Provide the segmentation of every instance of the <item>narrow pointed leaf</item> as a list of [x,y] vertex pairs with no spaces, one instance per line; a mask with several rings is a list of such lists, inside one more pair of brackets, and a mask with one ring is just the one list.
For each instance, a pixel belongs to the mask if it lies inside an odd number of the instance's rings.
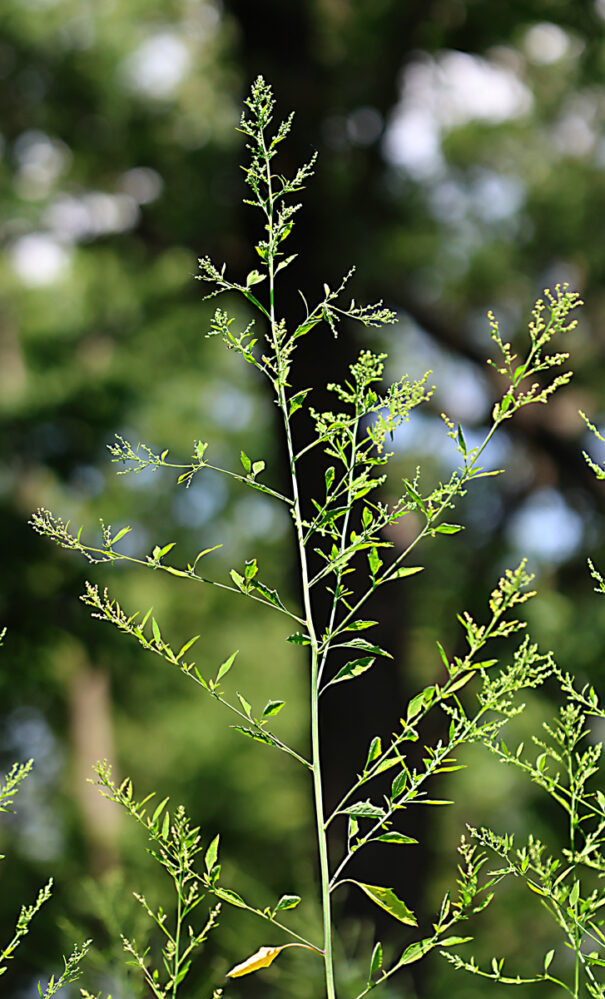
[[341,668],[335,676],[329,683],[332,684],[355,678],[371,668],[375,661],[375,657],[366,657],[351,661]]
[[418,840],[398,832],[388,832],[376,837],[377,841],[395,844],[400,844],[404,845],[411,844],[418,844]]
[[383,955],[381,942],[377,942],[372,953],[368,978],[368,986],[372,982],[373,976],[379,971],[382,966]]
[[386,887],[370,885],[352,880],[351,879],[350,883],[357,885],[369,898],[395,918],[408,925],[416,926],[417,922],[413,913],[395,893],[392,889]]
[[215,865],[218,857],[218,851],[220,838],[220,834],[217,834],[211,842],[205,854],[204,860],[206,871],[210,872]]
[[237,655],[239,650],[236,650],[228,659],[223,662],[219,668],[216,678],[216,682],[223,678],[230,669]]
[[242,898],[235,892],[227,889],[216,888],[213,893],[220,899],[236,907],[246,908],[246,904]]

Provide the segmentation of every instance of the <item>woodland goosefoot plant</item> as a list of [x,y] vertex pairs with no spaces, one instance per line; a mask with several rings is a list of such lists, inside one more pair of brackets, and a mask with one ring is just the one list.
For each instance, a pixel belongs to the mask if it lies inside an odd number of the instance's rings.
[[[309,961],[322,961],[326,999],[336,998],[338,974],[333,955],[333,902],[344,885],[362,892],[412,936],[397,959],[385,966],[380,942],[367,957],[367,973],[356,994],[358,999],[435,948],[448,949],[471,938],[458,936],[458,926],[489,903],[496,874],[480,886],[478,874],[485,861],[475,845],[463,841],[457,892],[445,895],[429,931],[415,938],[416,916],[389,885],[366,884],[350,876],[353,858],[373,842],[404,848],[415,842],[405,831],[405,810],[415,805],[441,804],[429,795],[432,778],[460,767],[456,755],[464,744],[478,742],[496,746],[502,724],[521,710],[515,695],[540,684],[555,666],[526,636],[503,663],[489,657],[492,640],[514,636],[525,624],[509,614],[532,595],[525,563],[505,572],[490,596],[485,620],[479,624],[466,612],[459,617],[468,651],[462,656],[449,656],[440,644],[436,655],[441,677],[403,705],[399,728],[392,735],[376,734],[339,804],[326,815],[319,719],[323,696],[336,696],[343,682],[355,682],[381,658],[393,658],[370,637],[375,622],[363,616],[368,598],[394,581],[415,576],[423,567],[409,560],[425,539],[453,535],[462,527],[445,519],[475,479],[499,473],[481,468],[482,455],[498,428],[524,407],[546,400],[572,376],[561,369],[567,353],[548,353],[552,341],[575,328],[570,315],[581,301],[563,285],[537,302],[531,318],[526,355],[517,357],[490,314],[491,337],[500,358],[492,363],[503,387],[482,442],[469,446],[461,426],[442,417],[459,462],[449,478],[427,489],[417,468],[393,503],[380,498],[391,454],[385,449],[395,430],[431,395],[427,374],[416,381],[405,375],[385,389],[381,384],[386,355],[362,349],[345,383],[328,385],[335,399],[334,411],[319,411],[309,404],[311,388],[292,392],[290,374],[300,340],[322,324],[334,337],[345,320],[376,328],[397,320],[381,302],[368,306],[342,300],[352,269],[334,291],[326,283],[322,299],[311,306],[301,294],[305,313],[297,319],[282,315],[278,293],[280,271],[292,265],[297,255],[283,252],[300,205],[291,201],[312,174],[315,156],[289,179],[274,170],[274,160],[292,125],[292,116],[273,127],[274,99],[262,76],[254,82],[240,125],[251,157],[244,173],[251,196],[245,202],[260,212],[264,235],[255,248],[259,263],[242,284],[231,279],[226,265],[200,259],[200,279],[211,288],[206,298],[224,294],[241,296],[256,317],[242,330],[224,308],[216,308],[208,335],[217,337],[265,379],[280,414],[290,479],[284,492],[272,485],[264,462],[240,452],[242,471],[213,465],[207,441],[195,441],[192,459],[178,464],[144,444],[132,444],[120,436],[110,447],[112,458],[131,473],[150,467],[172,468],[184,488],[208,467],[229,476],[286,507],[292,522],[303,606],[291,607],[271,585],[251,554],[221,582],[199,567],[212,564],[211,547],[180,567],[167,561],[174,544],[161,542],[144,559],[123,553],[118,546],[130,528],[113,532],[102,524],[102,542],[90,543],[46,509],[34,514],[32,527],[65,548],[77,551],[92,563],[131,562],[205,585],[214,585],[274,609],[289,625],[287,640],[306,651],[309,678],[308,739],[306,745],[287,745],[272,726],[285,704],[276,698],[261,708],[229,688],[235,652],[209,676],[208,665],[189,658],[197,636],[173,649],[152,614],[123,609],[107,590],[89,583],[82,598],[94,613],[170,663],[235,717],[235,730],[271,750],[288,754],[292,765],[307,771],[313,801],[322,933],[318,940],[292,930],[287,914],[301,902],[297,895],[285,895],[264,908],[222,883],[216,829],[203,850],[199,831],[179,808],[169,813],[166,798],[153,808],[150,794],[138,800],[129,779],[116,785],[107,764],[97,766],[98,786],[146,829],[154,855],[172,878],[176,902],[171,910],[151,908],[142,894],[136,896],[164,937],[163,968],[154,968],[129,938],[123,942],[156,999],[178,996],[195,952],[216,922],[218,901],[255,914],[267,927],[259,937],[260,949],[227,972],[232,980],[269,966],[287,947],[306,947]],[[420,739],[419,728],[430,711],[443,713],[446,735],[424,745],[422,765],[408,762],[405,746]],[[403,551],[387,539],[389,527],[408,517],[419,527]],[[308,462],[323,463],[325,488],[321,496],[308,497],[304,490]],[[306,408],[315,427],[312,440],[298,444],[297,421]],[[312,598],[321,587],[330,595],[327,617],[318,619]],[[337,817],[346,822],[346,839],[334,838],[334,864],[329,861],[328,838],[338,831]],[[377,800],[375,780],[390,770],[390,792]],[[335,666],[333,653],[344,649],[351,658],[344,666]],[[206,919],[197,915],[203,897],[214,900]],[[472,683],[477,689],[473,700],[463,702]],[[267,943],[269,929],[284,942]]]

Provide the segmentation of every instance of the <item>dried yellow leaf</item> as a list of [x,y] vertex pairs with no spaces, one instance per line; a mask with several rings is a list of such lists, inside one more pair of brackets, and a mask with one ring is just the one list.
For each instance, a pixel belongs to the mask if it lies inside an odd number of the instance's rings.
[[263,946],[243,962],[237,965],[227,973],[227,977],[239,977],[256,971],[269,966],[280,953],[285,949],[289,947],[302,947],[322,953],[314,947],[304,944],[291,943],[280,946]]
[[264,946],[241,963],[237,965],[227,973],[228,977],[239,977],[256,971],[262,968],[268,967],[287,945],[282,946]]

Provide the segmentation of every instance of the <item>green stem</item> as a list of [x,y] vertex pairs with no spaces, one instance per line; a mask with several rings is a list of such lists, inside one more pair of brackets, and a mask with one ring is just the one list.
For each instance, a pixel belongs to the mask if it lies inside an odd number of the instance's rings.
[[277,370],[277,375],[274,384],[277,395],[277,401],[283,417],[290,469],[294,519],[297,539],[306,627],[311,646],[310,712],[314,800],[320,871],[323,924],[323,953],[327,999],[336,999],[332,947],[332,927],[329,882],[330,878],[326,835],[324,825],[323,789],[322,784],[319,731],[318,684],[318,646],[310,597],[310,588],[296,466],[285,390],[286,374],[276,326],[274,285],[275,267],[273,244],[273,198],[269,157],[262,136],[267,174],[268,202],[267,218],[270,250],[268,264],[270,295],[270,325]]

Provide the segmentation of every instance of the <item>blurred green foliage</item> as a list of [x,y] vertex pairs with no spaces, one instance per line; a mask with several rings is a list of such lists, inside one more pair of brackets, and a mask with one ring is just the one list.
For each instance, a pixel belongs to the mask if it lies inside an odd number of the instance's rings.
[[[0,522],[2,529],[0,623],[8,627],[1,682],[0,754],[5,765],[34,755],[38,763],[13,824],[0,830],[1,846],[11,836],[11,866],[1,872],[0,926],[14,922],[15,905],[51,873],[55,876],[54,919],[33,928],[6,983],[11,999],[26,994],[78,931],[97,944],[87,986],[130,997],[115,930],[137,933],[132,888],[158,891],[139,836],[91,798],[84,779],[96,757],[107,755],[144,790],[181,800],[209,838],[221,830],[225,862],[237,865],[239,884],[304,894],[316,861],[307,842],[308,788],[281,762],[228,730],[217,706],[190,698],[182,677],[92,620],[76,599],[83,586],[83,566],[33,535],[26,523],[35,506],[48,506],[75,523],[132,524],[137,552],[175,540],[184,562],[203,547],[223,543],[214,563],[217,575],[240,557],[256,556],[282,591],[290,586],[288,526],[267,503],[208,475],[185,491],[160,473],[116,478],[105,448],[117,431],[187,460],[195,438],[207,439],[225,464],[238,464],[240,448],[279,469],[284,455],[273,452],[273,408],[249,371],[203,338],[212,312],[192,278],[199,254],[227,260],[242,274],[253,266],[248,215],[241,211],[240,139],[235,131],[242,96],[257,71],[271,81],[282,109],[298,111],[291,160],[300,162],[317,146],[321,157],[296,236],[300,262],[285,304],[296,311],[296,291],[358,265],[354,295],[384,300],[402,316],[400,326],[373,345],[389,350],[392,376],[435,371],[434,418],[414,423],[396,443],[406,475],[428,447],[436,474],[449,462],[437,415],[444,408],[473,433],[489,413],[493,389],[482,362],[489,352],[485,312],[492,306],[512,338],[541,288],[568,279],[588,303],[572,349],[575,383],[549,407],[502,439],[494,459],[512,470],[469,495],[462,513],[468,531],[425,550],[426,570],[384,613],[398,667],[389,682],[401,693],[433,680],[438,667],[435,640],[456,651],[458,610],[483,608],[492,579],[527,547],[541,594],[528,608],[532,635],[568,668],[600,685],[605,621],[584,565],[586,551],[603,564],[603,493],[580,459],[585,440],[578,407],[603,423],[605,228],[605,11],[600,0],[495,4],[482,0],[257,1],[168,0],[4,0],[0,11],[1,237],[5,253],[0,266]],[[306,680],[274,619],[171,579],[117,570],[110,584],[124,606],[151,605],[171,638],[201,632],[200,654],[212,668],[239,646],[238,683],[251,671],[267,696],[303,701]],[[533,793],[482,756],[447,785],[457,804],[423,834],[428,848],[401,877],[409,904],[429,911],[453,869],[454,843],[466,821],[521,828],[550,823]],[[260,943],[257,928],[227,914],[220,949],[197,973],[201,989]],[[498,952],[522,953],[539,913],[512,896],[491,918]],[[308,350],[302,388],[338,377],[358,347],[352,331],[336,344],[315,341]],[[436,961],[396,988],[474,997],[479,985],[452,973]],[[288,968],[272,968],[261,983],[246,983],[246,996],[281,990],[303,999],[315,989],[294,954]],[[334,745],[327,759],[337,790],[339,760],[348,756],[345,719],[333,719]],[[373,682],[364,680],[361,703],[350,702],[351,716],[372,717]],[[343,932],[367,941],[371,933],[362,911]],[[537,698],[523,724],[538,725],[549,709]],[[303,719],[284,712],[284,726],[299,731]],[[106,586],[109,574],[102,566],[87,576]]]

